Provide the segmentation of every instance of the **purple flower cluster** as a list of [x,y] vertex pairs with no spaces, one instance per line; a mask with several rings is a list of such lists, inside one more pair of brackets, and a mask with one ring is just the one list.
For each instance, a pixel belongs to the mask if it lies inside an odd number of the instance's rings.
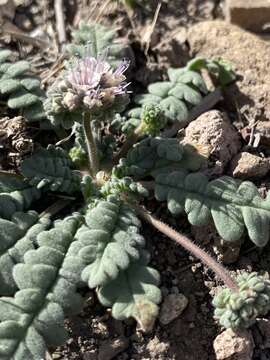
[[80,107],[90,110],[97,111],[99,108],[111,106],[114,102],[116,97],[127,95],[127,88],[126,77],[124,74],[129,65],[128,61],[124,60],[118,65],[116,69],[112,69],[111,65],[102,57],[95,58],[90,56],[85,56],[84,58],[77,60],[76,64],[69,70],[64,79],[59,85],[59,87],[63,93],[62,105],[72,111]]

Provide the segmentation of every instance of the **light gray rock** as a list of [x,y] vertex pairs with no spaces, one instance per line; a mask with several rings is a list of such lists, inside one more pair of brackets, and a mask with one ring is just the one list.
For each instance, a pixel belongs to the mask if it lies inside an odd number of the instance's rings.
[[168,324],[180,316],[185,309],[188,303],[188,299],[182,294],[180,293],[178,294],[169,294],[169,295],[165,297],[164,302],[162,303],[159,317],[159,321],[164,325]]
[[231,124],[226,114],[216,110],[212,110],[203,114],[189,124],[185,130],[185,136],[183,140],[183,144],[191,144],[197,149],[199,153],[208,158],[207,164],[209,169],[209,174],[222,174],[225,167],[230,160],[238,153],[241,146],[239,136],[235,128]]
[[231,329],[227,329],[217,336],[213,344],[217,360],[252,360],[253,351],[254,347],[254,343],[253,338],[250,331],[246,330],[236,333]]

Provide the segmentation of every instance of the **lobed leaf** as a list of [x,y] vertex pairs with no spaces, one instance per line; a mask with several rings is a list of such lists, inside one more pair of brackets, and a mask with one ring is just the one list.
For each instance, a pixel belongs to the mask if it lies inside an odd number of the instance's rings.
[[265,246],[269,239],[270,221],[270,195],[266,199],[262,199],[255,185],[249,181],[241,182],[226,176],[211,181],[204,175],[199,173],[191,174],[187,174],[182,171],[175,171],[170,174],[166,173],[158,175],[155,180],[155,195],[158,201],[167,201],[169,211],[173,214],[177,215],[183,212],[187,213],[189,222],[193,225],[203,225],[208,223],[212,217],[218,232],[223,239],[227,241],[237,241],[243,234],[246,227],[250,239],[259,247]]
[[37,187],[38,190],[43,188],[53,191],[57,191],[71,193],[79,190],[80,186],[80,176],[75,171],[71,170],[72,162],[63,149],[49,145],[47,149],[41,149],[28,158],[23,161],[21,165],[21,173],[28,179],[30,184]]
[[10,297],[0,297],[0,358],[4,360],[12,359],[21,360],[33,360],[45,358],[45,354],[48,345],[56,346],[62,344],[67,336],[64,326],[64,314],[78,312],[82,304],[82,299],[76,291],[76,285],[79,280],[83,264],[76,254],[76,250],[73,246],[74,235],[81,221],[81,216],[72,216],[57,224],[54,229],[41,232],[37,239],[39,249],[27,251],[24,257],[25,263],[15,265],[13,273],[14,279],[19,289],[14,298]]
[[157,138],[148,138],[136,144],[128,153],[126,159],[121,159],[119,166],[115,169],[124,176],[132,175],[138,178],[143,178],[150,175],[154,177],[161,173],[171,171],[178,169],[184,169],[194,171],[198,170],[202,165],[204,158],[201,156],[190,146],[180,144],[179,140],[155,137]]
[[29,186],[29,183],[28,186],[24,188],[20,188],[16,190],[8,192],[4,192],[0,193],[0,217],[7,219],[11,219],[14,213],[28,209],[31,203],[40,198],[41,194],[40,190]]
[[139,233],[140,222],[134,212],[128,206],[117,200],[113,199],[109,199],[106,201],[102,201],[94,208],[88,211],[85,217],[86,224],[80,228],[77,234],[78,240],[82,247],[78,254],[87,265],[82,272],[82,277],[83,281],[87,282],[90,288],[94,288],[98,286],[106,284],[116,278],[121,270],[127,269],[132,261],[138,260],[140,256],[139,250],[143,247],[145,243],[144,239]]
[[177,69],[169,68],[168,73],[169,81],[157,82],[148,86],[148,93],[136,96],[135,98],[135,102],[140,105],[144,105],[149,103],[158,104],[165,114],[168,120],[172,122],[178,121],[179,122],[186,122],[188,119],[188,110],[200,103],[203,95],[207,94],[208,91],[205,83],[202,77],[199,73],[183,68]]
[[0,218],[0,295],[13,295],[17,288],[12,273],[14,266],[18,263],[23,262],[23,256],[28,250],[33,249],[36,241],[37,235],[49,226],[50,222],[47,218],[43,218],[39,219],[38,213],[31,211],[26,213],[20,212],[14,213],[10,220]]
[[168,76],[171,82],[176,83],[180,83],[187,84],[196,88],[200,90],[203,94],[207,94],[208,92],[206,85],[201,75],[197,72],[189,70],[186,68],[179,69],[169,68],[168,71]]
[[[11,109],[20,110],[25,119],[29,121],[35,121],[43,119],[45,115],[42,104],[46,95],[41,89],[40,80],[31,73],[30,68],[30,63],[24,60],[18,61],[13,61],[12,54],[9,50],[2,49],[0,52],[0,96],[2,95],[7,104]],[[33,107],[39,109],[39,116],[36,115],[36,111],[32,110]]]
[[128,269],[120,272],[118,277],[102,287],[98,290],[98,298],[103,305],[112,307],[112,314],[115,319],[122,320],[132,317],[136,319],[136,320],[144,331],[150,331],[158,314],[158,305],[161,300],[161,292],[158,287],[160,279],[157,271],[147,266],[147,262],[143,258],[139,261],[132,263]]

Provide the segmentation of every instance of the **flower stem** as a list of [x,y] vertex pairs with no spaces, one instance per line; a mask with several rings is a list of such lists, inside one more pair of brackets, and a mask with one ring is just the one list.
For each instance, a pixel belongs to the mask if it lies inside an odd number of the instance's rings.
[[195,244],[187,237],[177,232],[161,221],[157,219],[152,215],[150,214],[140,206],[134,206],[136,211],[141,218],[152,225],[156,228],[161,232],[170,238],[175,241],[187,250],[193,255],[198,258],[216,274],[225,284],[229,288],[233,291],[238,292],[239,288],[236,282],[232,278],[229,273],[227,269],[220,264],[215,261],[207,252],[200,248]]
[[90,174],[94,177],[95,177],[99,170],[99,162],[97,149],[91,126],[91,116],[89,112],[85,112],[83,120],[83,125],[86,142],[89,161],[89,168]]

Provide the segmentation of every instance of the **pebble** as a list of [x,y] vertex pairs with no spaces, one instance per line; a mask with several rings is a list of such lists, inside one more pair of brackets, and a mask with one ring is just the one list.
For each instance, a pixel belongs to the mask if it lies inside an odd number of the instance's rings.
[[264,177],[270,169],[270,163],[269,159],[263,158],[259,156],[246,152],[241,152],[243,153],[238,154],[232,159],[231,163],[231,167],[232,175],[235,177],[243,179]]
[[213,344],[217,360],[252,360],[253,351],[254,347],[254,343],[253,338],[250,331],[246,330],[236,333],[231,329],[227,329],[217,336]]
[[239,152],[240,146],[240,139],[236,130],[231,124],[226,114],[216,110],[212,110],[203,114],[189,124],[185,130],[185,136],[183,140],[183,144],[189,144],[195,147],[202,156],[209,159],[207,163],[207,174],[214,174],[218,175],[223,173],[224,168],[229,161]]
[[180,316],[187,306],[188,304],[188,300],[183,294],[179,293],[180,294],[169,294],[169,295],[165,297],[163,304],[162,302],[159,318],[160,323],[164,325],[166,325],[170,323],[178,317]]

